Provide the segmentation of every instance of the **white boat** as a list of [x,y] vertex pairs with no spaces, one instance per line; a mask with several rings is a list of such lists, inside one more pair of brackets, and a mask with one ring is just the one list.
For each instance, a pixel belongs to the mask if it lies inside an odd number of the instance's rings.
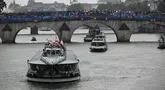
[[51,31],[51,29],[46,27],[43,27],[39,28],[39,31]]
[[106,41],[106,37],[104,33],[102,32],[98,33],[100,34],[95,35],[95,38],[104,38]]
[[66,49],[63,44],[62,44],[58,42],[59,41],[55,42],[50,41],[46,43],[44,49],[41,51],[37,52],[35,56],[31,59],[27,61],[28,66],[27,79],[28,81],[43,82],[64,82],[80,80],[79,62],[79,60],[75,54],[74,55],[73,51],[69,50]]
[[91,52],[96,51],[106,51],[108,48],[105,38],[94,38],[92,41],[90,48],[90,50]]
[[100,35],[101,36],[105,36],[103,32],[101,32],[99,27],[97,25],[95,28],[89,29],[89,31],[87,35],[86,36],[85,38],[84,36],[84,42],[91,42],[95,37]]

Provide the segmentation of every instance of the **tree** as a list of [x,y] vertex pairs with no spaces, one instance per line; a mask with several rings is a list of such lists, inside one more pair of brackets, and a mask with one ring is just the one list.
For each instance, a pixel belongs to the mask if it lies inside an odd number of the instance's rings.
[[109,2],[110,3],[104,4],[102,4],[98,5],[97,9],[100,10],[125,10],[126,8],[126,6],[122,3],[117,4],[113,4]]
[[70,11],[76,10],[74,11],[84,10],[84,7],[80,4],[75,4],[68,6],[67,10]]
[[112,10],[112,6],[111,3],[106,3],[108,4],[99,4],[97,8],[99,10]]
[[113,4],[112,8],[113,6],[113,10],[124,10],[122,11],[126,10],[126,5],[125,7],[124,3],[121,3],[117,4]]
[[4,0],[0,0],[0,12],[2,12],[3,8],[6,7],[6,2],[5,4]]
[[128,10],[140,12],[146,12],[150,11],[150,8],[147,4],[147,2],[140,2],[142,3],[139,2],[137,3],[131,4],[128,6]]
[[158,3],[158,8],[157,6],[158,11],[163,12],[165,12],[165,8],[164,10],[165,6],[165,0],[159,0]]

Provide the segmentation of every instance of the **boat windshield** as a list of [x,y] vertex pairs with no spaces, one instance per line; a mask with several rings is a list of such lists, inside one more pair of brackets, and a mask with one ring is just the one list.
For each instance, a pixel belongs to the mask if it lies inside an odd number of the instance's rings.
[[92,42],[91,45],[94,46],[105,46],[105,43],[103,42]]
[[99,35],[99,36],[94,37],[96,38],[105,38],[105,36]]
[[60,50],[55,50],[55,54],[58,55],[60,54]]
[[62,45],[60,43],[56,42],[49,42],[45,44],[45,48],[43,50],[43,56],[47,56],[48,54],[48,56],[57,55],[63,55],[63,49],[64,49]]
[[44,51],[44,54],[49,55],[58,55],[62,54],[61,51],[62,50],[48,50]]

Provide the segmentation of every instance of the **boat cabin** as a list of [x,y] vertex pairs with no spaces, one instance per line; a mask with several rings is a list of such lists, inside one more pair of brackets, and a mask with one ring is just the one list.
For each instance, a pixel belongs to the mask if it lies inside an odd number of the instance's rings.
[[106,42],[104,38],[94,38],[92,41],[90,49],[91,53],[93,51],[106,51],[108,47],[107,46]]
[[106,44],[105,40],[101,38],[94,38],[91,44],[91,46],[105,46]]
[[105,38],[105,34],[102,32],[99,33],[101,34],[96,35],[95,38]]
[[43,50],[43,56],[47,57],[48,56],[63,56],[64,54],[64,50],[61,45],[57,43],[50,42],[45,44],[45,48]]

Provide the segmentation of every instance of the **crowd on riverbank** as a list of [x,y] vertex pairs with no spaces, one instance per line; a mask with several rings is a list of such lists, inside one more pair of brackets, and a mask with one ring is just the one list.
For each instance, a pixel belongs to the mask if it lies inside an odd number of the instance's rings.
[[93,10],[89,11],[59,11],[53,12],[49,11],[45,12],[32,12],[16,13],[1,13],[0,15],[0,19],[1,23],[8,22],[22,22],[35,21],[50,20],[82,20],[92,20],[90,19],[99,20],[118,19],[138,19],[142,20],[149,19],[155,19],[160,20],[165,19],[165,15],[164,13],[154,12],[142,12],[126,11],[105,11],[107,10],[102,11],[98,10]]

